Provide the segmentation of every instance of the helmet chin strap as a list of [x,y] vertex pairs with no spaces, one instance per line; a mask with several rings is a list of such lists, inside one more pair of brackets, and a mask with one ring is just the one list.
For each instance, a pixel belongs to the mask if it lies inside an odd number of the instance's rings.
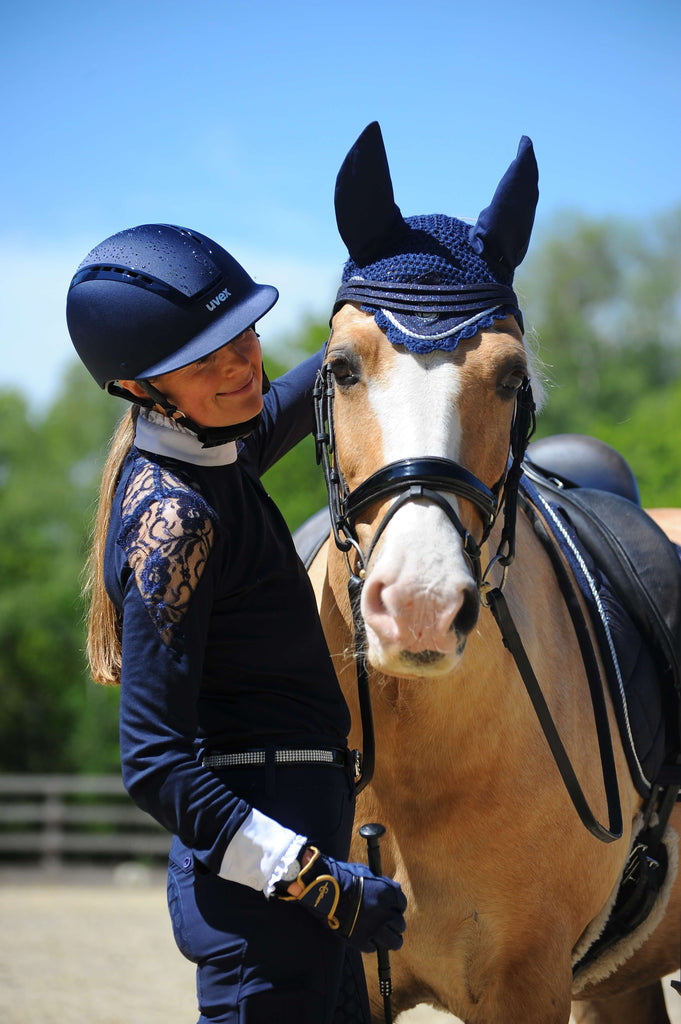
[[[136,402],[148,408],[159,406],[168,417],[173,419],[181,425],[195,433],[203,448],[211,448],[247,437],[258,427],[262,416],[261,412],[247,421],[222,427],[203,427],[182,413],[147,379],[138,379],[137,382],[149,397],[149,400],[140,399],[115,383],[109,383],[107,390],[111,393]],[[262,377],[262,392],[264,396],[270,389],[271,385],[263,366]]]

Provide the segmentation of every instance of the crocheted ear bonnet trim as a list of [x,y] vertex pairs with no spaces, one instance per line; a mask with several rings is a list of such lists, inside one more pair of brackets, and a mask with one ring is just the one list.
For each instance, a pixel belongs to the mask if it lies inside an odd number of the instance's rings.
[[522,138],[517,157],[501,180],[490,206],[483,210],[474,226],[442,214],[403,218],[394,201],[391,180],[379,125],[375,122],[368,126],[347,155],[337,179],[335,200],[338,228],[350,251],[333,311],[352,300],[371,313],[390,341],[417,353],[455,349],[459,342],[511,313],[523,329],[522,315],[512,286],[513,272],[527,251],[538,194],[536,165],[530,139]]
[[443,215],[407,217],[391,251],[375,262],[359,267],[351,257],[346,263],[334,310],[347,301],[360,302],[363,310],[373,313],[376,322],[393,344],[400,344],[415,352],[428,352],[434,349],[451,350],[461,341],[509,314],[514,314],[522,326],[522,317],[513,288],[497,281],[486,263],[473,250],[468,239],[471,226],[460,220]]

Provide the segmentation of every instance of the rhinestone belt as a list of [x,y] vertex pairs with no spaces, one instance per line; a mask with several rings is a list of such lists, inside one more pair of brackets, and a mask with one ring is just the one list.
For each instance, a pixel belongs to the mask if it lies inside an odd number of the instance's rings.
[[[348,764],[346,751],[333,749],[298,749],[282,748],[274,750],[274,763],[282,765],[291,764],[320,763],[344,767]],[[267,752],[263,750],[250,750],[238,753],[212,753],[204,755],[202,762],[203,767],[210,768],[220,768],[240,766],[252,766],[265,765],[267,761]]]

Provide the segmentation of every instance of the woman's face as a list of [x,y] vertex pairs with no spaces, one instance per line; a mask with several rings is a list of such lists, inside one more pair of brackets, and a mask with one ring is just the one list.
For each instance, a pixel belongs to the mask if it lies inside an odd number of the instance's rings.
[[[205,357],[180,369],[153,378],[152,383],[177,409],[203,427],[224,427],[247,421],[258,414],[262,408],[262,356],[259,340],[254,330],[249,328],[227,344]],[[121,385],[139,397],[146,397],[145,393],[136,381],[120,381]]]

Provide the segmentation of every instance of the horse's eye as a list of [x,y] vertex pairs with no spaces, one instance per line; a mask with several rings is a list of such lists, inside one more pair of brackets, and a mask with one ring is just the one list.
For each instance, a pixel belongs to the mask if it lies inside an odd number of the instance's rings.
[[526,371],[524,367],[517,367],[506,373],[500,378],[498,385],[498,392],[502,398],[513,398],[522,385],[526,377]]
[[328,361],[336,383],[341,387],[348,387],[356,384],[359,380],[359,375],[351,360],[346,355],[335,355]]

